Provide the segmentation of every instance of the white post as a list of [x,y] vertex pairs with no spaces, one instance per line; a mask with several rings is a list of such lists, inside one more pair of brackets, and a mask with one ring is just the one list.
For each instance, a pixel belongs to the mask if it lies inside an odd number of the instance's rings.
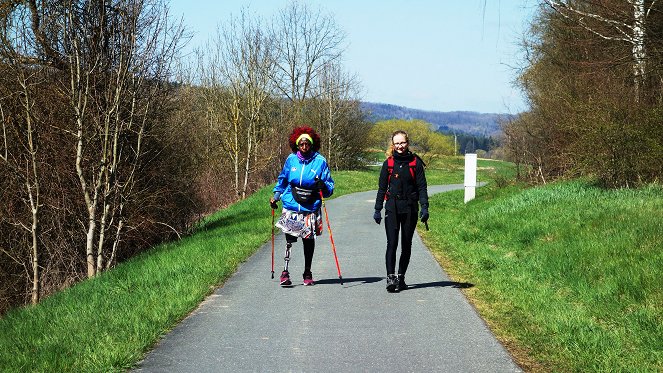
[[471,200],[475,198],[475,189],[477,185],[476,177],[477,167],[477,154],[469,153],[465,155],[465,166],[464,181],[465,193],[464,202],[466,203]]

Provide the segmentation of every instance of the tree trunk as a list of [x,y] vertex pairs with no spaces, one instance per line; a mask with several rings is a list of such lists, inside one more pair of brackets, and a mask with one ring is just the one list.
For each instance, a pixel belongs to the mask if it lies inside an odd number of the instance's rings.
[[633,69],[635,93],[636,102],[640,99],[642,85],[645,79],[646,71],[645,29],[645,9],[644,0],[630,0],[633,6],[634,14],[633,34],[632,36],[633,42],[632,49],[632,53],[634,61]]

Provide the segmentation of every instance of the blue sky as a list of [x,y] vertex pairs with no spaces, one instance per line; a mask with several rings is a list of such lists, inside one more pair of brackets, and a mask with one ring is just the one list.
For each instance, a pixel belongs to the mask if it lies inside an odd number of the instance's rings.
[[[440,111],[475,111],[487,113],[517,113],[527,109],[522,94],[512,83],[516,75],[515,68],[522,65],[522,56],[518,45],[535,8],[537,0],[306,0],[307,5],[333,16],[337,24],[346,34],[347,47],[344,56],[344,67],[348,72],[356,75],[362,86],[361,100],[385,103],[418,109]],[[244,7],[268,20],[288,4],[289,0],[226,0],[206,1],[170,0],[171,16],[182,19],[194,36],[188,48],[200,46],[206,42],[220,24],[227,22],[231,15],[237,16]]]

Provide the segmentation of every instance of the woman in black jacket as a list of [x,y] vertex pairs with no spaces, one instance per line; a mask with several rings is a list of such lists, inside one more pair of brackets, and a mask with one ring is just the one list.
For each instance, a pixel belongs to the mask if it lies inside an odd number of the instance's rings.
[[[410,261],[412,241],[418,218],[419,206],[421,206],[421,212],[419,216],[422,222],[426,223],[429,217],[428,206],[427,184],[424,169],[424,162],[409,150],[409,139],[407,133],[399,130],[392,134],[392,143],[387,154],[388,158],[383,164],[380,175],[375,205],[374,220],[379,225],[382,219],[381,212],[384,204],[385,210],[385,228],[387,240],[387,247],[385,256],[387,275],[387,284],[386,288],[388,292],[396,292],[407,289],[405,274]],[[396,265],[396,254],[400,230],[401,232],[401,252],[397,275],[395,271]]]

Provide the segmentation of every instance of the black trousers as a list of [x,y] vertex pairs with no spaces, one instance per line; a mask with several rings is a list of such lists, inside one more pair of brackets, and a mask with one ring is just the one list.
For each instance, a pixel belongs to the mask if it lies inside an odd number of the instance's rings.
[[[314,252],[315,244],[315,239],[311,238],[312,239],[302,239],[303,244],[304,248],[304,256],[305,260],[304,267],[305,268],[304,273],[311,271],[312,260]],[[298,237],[289,234],[285,234],[286,242],[291,244],[297,241]]]
[[394,213],[389,211],[385,213],[385,226],[387,241],[387,248],[385,257],[387,274],[395,274],[396,256],[399,238],[399,232],[401,236],[401,253],[399,263],[398,274],[405,274],[410,261],[412,241],[417,222],[417,210],[416,207],[405,213]]

